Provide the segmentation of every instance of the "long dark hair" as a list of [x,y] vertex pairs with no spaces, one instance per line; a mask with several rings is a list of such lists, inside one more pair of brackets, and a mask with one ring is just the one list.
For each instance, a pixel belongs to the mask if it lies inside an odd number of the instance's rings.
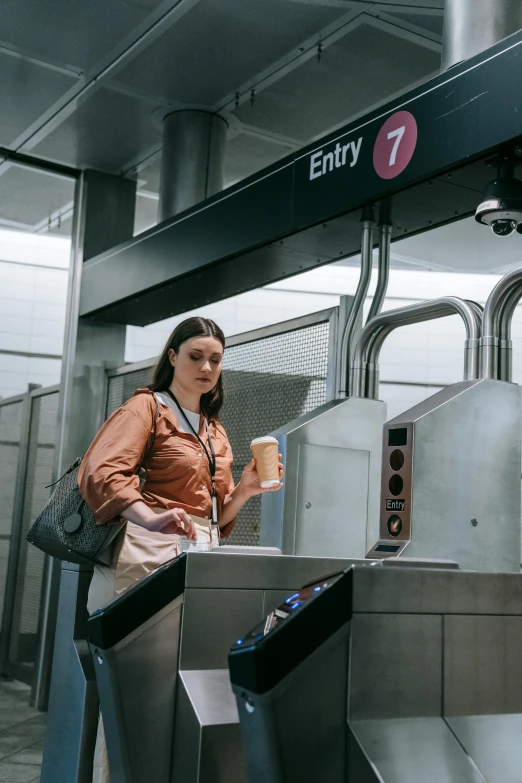
[[[188,340],[198,337],[215,337],[225,349],[225,337],[223,332],[214,321],[201,317],[191,317],[177,325],[168,340],[154,369],[152,384],[148,387],[151,391],[160,392],[169,388],[173,380],[174,368],[169,361],[168,350],[173,349],[176,354],[179,352],[180,346]],[[219,422],[219,413],[224,401],[224,391],[222,374],[220,374],[217,384],[211,391],[201,395],[200,404],[203,415],[210,421]]]

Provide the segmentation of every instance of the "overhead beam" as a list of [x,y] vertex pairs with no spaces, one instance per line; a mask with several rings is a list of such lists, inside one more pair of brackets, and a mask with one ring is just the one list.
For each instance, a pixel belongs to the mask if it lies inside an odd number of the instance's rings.
[[7,162],[37,169],[48,173],[55,174],[74,179],[79,175],[80,171],[70,166],[48,161],[44,159],[11,150],[0,146],[0,163]]
[[[81,315],[118,322],[144,325],[261,286],[358,252],[358,209],[367,204],[395,194],[394,217],[399,227],[395,237],[410,235],[471,214],[478,202],[480,191],[493,174],[481,161],[494,150],[518,139],[522,133],[522,81],[519,77],[522,54],[522,32],[495,47],[302,150],[198,206],[85,263],[80,306]],[[389,167],[395,152],[399,162],[409,148],[412,157],[402,171]],[[419,134],[416,142],[413,137],[415,125]],[[396,120],[384,128],[390,117]]]

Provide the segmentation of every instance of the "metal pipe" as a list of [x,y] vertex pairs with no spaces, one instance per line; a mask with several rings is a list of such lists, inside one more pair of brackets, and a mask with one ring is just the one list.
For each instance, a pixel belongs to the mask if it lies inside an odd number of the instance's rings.
[[[469,377],[465,378],[465,380],[475,379],[479,378],[480,372],[480,338],[474,342],[473,340],[466,340],[465,351],[465,368],[468,367]],[[480,327],[480,333],[482,333],[482,325],[484,310],[483,306],[472,300],[466,300],[468,304],[472,307],[478,319]]]
[[360,336],[356,347],[353,365],[354,387],[353,396],[376,399],[378,388],[378,360],[380,351],[387,336],[397,327],[440,318],[455,314],[460,315],[466,328],[464,372],[464,381],[478,377],[478,352],[481,329],[481,320],[477,308],[465,300],[455,297],[445,297],[434,300],[418,303],[382,313],[367,323]]
[[[499,379],[499,370],[503,376],[510,370],[506,370],[506,345],[500,347],[499,334],[501,339],[509,341],[511,321],[516,305],[522,296],[522,267],[518,267],[504,276],[493,289],[486,303],[484,312],[482,337],[480,343],[480,378]],[[499,350],[503,351],[503,367],[499,367]]]
[[386,294],[389,278],[390,253],[391,247],[391,238],[393,230],[393,225],[386,223],[381,223],[379,230],[379,257],[377,286],[368,317],[368,321],[380,313]]
[[373,234],[376,225],[374,217],[374,206],[364,208],[362,219],[361,254],[361,272],[352,307],[349,313],[343,332],[341,343],[341,368],[340,375],[341,387],[338,394],[339,398],[346,397],[350,389],[350,372],[352,349],[355,333],[359,324],[362,324],[362,312],[371,279],[373,246]]
[[522,3],[518,0],[445,0],[442,57],[441,67],[443,71],[487,49],[522,28]]
[[516,286],[502,308],[499,319],[499,337],[497,379],[511,383],[512,379],[512,352],[511,329],[512,321],[516,308],[521,297],[521,290]]

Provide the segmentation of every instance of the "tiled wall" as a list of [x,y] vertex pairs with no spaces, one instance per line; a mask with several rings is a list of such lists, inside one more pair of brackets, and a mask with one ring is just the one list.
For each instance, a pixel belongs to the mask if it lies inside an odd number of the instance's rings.
[[0,396],[8,397],[26,390],[29,383],[49,386],[59,382],[64,330],[69,260],[69,241],[7,231],[0,231]]

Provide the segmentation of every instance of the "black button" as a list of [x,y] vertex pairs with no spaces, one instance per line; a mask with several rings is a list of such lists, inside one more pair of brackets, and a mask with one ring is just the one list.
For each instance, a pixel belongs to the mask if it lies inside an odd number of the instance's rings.
[[403,489],[403,481],[402,477],[398,474],[394,474],[389,481],[389,490],[392,495],[396,497],[402,493]]
[[390,456],[390,464],[391,468],[395,471],[399,471],[403,467],[404,463],[404,456],[403,452],[399,449],[395,449]]

